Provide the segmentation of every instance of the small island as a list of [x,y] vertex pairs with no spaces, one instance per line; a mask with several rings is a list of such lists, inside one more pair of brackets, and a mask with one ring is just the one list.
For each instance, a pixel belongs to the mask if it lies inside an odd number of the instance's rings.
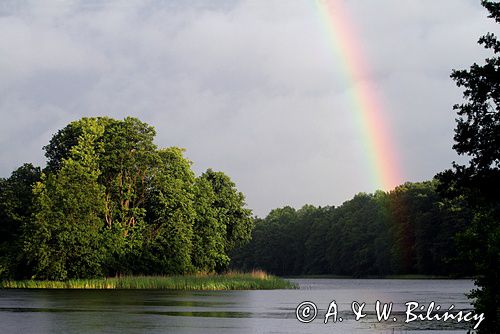
[[119,121],[108,117],[90,117],[72,122],[56,133],[44,148],[47,159],[46,167],[40,168],[27,163],[12,172],[11,178],[0,179],[0,269],[1,288],[14,288],[169,289],[192,290],[264,289],[292,287],[290,283],[258,271],[245,274],[228,272],[232,251],[250,241],[254,223],[251,210],[246,207],[244,195],[238,191],[234,182],[225,173],[209,169],[197,176],[192,169],[192,162],[184,157],[184,149],[176,147],[160,148],[153,142],[157,131],[151,126],[131,116]]

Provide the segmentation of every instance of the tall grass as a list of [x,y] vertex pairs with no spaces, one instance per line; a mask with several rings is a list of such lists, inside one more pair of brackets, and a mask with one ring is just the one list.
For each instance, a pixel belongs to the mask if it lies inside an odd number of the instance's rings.
[[275,276],[270,275],[262,271],[254,271],[250,273],[230,272],[218,275],[214,274],[204,274],[173,276],[128,276],[107,278],[89,279],[72,279],[65,281],[47,281],[27,280],[17,281],[7,280],[0,282],[0,288],[44,289],[147,289],[170,290],[243,290],[266,289],[284,289],[297,288],[294,284],[288,281]]

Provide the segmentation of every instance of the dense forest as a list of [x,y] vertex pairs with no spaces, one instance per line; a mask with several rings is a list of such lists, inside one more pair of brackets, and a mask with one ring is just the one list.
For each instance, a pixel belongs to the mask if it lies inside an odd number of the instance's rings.
[[120,274],[178,274],[222,271],[231,266],[240,270],[262,269],[279,275],[330,274],[359,276],[400,274],[467,275],[467,266],[457,260],[455,238],[458,232],[462,232],[471,216],[469,212],[452,205],[436,191],[439,181],[405,184],[388,193],[379,191],[374,194],[359,194],[339,207],[315,207],[307,205],[298,210],[288,207],[273,210],[265,219],[252,218],[250,209],[246,208],[243,195],[227,175],[210,169],[196,177],[181,149],[174,147],[159,150],[153,142],[155,129],[135,118],[121,120],[99,117],[82,119],[71,123],[56,133],[44,148],[48,163],[44,169],[27,164],[16,169],[8,179],[0,179],[0,275],[4,278],[64,279],[109,276]]
[[100,117],[83,119],[71,123],[56,133],[44,148],[48,163],[43,170],[30,164],[21,165],[8,179],[0,179],[0,277],[7,278],[63,279],[109,276],[120,274],[180,274],[194,272],[210,272],[223,270],[229,263],[229,252],[250,238],[253,222],[250,210],[245,207],[244,198],[227,175],[209,169],[197,178],[191,168],[191,163],[183,155],[183,150],[175,147],[160,149],[153,143],[155,129],[133,117],[122,120]]
[[463,275],[470,274],[469,266],[457,257],[456,235],[464,230],[471,215],[468,211],[451,205],[437,191],[438,181],[420,183],[407,183],[390,192],[379,191],[374,194],[360,194],[338,207],[316,207],[307,205],[298,210],[288,207],[273,210],[265,219],[257,219],[250,243],[233,252],[233,266],[242,269],[260,268],[275,274],[286,275],[322,274],[355,276],[415,274],[430,275]]

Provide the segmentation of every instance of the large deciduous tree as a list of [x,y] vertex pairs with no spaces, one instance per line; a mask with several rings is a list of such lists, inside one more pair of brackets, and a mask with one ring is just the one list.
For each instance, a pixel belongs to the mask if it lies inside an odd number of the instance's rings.
[[37,278],[60,280],[73,277],[92,277],[102,274],[102,265],[105,258],[105,250],[101,232],[102,222],[104,215],[104,187],[97,182],[100,174],[96,157],[95,142],[102,135],[104,128],[94,119],[86,119],[79,136],[76,144],[69,149],[69,156],[60,161],[58,174],[42,174],[42,180],[36,184],[34,191],[36,196],[35,203],[36,207],[33,222],[26,232],[24,246],[29,262],[33,267],[33,276]]
[[176,147],[158,149],[154,143],[155,129],[135,118],[128,117],[121,121],[106,117],[94,117],[74,121],[56,133],[45,148],[47,165],[40,177],[40,170],[28,165],[23,166],[8,179],[0,179],[0,232],[5,232],[0,235],[0,275],[6,277],[30,277],[61,280],[67,278],[127,274],[180,274],[197,271],[210,272],[226,268],[229,262],[229,253],[235,246],[248,241],[252,227],[251,211],[245,207],[244,198],[230,178],[221,172],[208,171],[197,179],[191,168],[191,162],[184,157],[184,150]]

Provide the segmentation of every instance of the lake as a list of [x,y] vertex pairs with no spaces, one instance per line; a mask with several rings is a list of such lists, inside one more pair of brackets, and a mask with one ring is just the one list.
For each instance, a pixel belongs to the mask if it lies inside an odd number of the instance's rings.
[[[414,301],[427,306],[433,301],[446,312],[453,303],[454,307],[450,312],[464,311],[473,309],[464,294],[474,287],[471,280],[328,279],[290,279],[300,286],[300,290],[230,291],[175,291],[127,290],[0,290],[0,333],[117,333],[121,334],[138,333],[371,333],[464,333],[476,322],[430,321],[419,320],[405,323],[405,302]],[[304,301],[313,302],[317,308],[317,318],[309,323],[299,322],[296,317],[296,307]],[[389,320],[378,322],[375,307],[377,299],[382,303],[394,303]],[[350,306],[353,301],[367,304],[361,311],[367,315],[357,322]],[[337,323],[330,317],[327,325],[322,322],[332,300],[337,308]],[[309,314],[301,308],[298,312],[300,316]],[[314,313],[311,305],[309,317]]]

